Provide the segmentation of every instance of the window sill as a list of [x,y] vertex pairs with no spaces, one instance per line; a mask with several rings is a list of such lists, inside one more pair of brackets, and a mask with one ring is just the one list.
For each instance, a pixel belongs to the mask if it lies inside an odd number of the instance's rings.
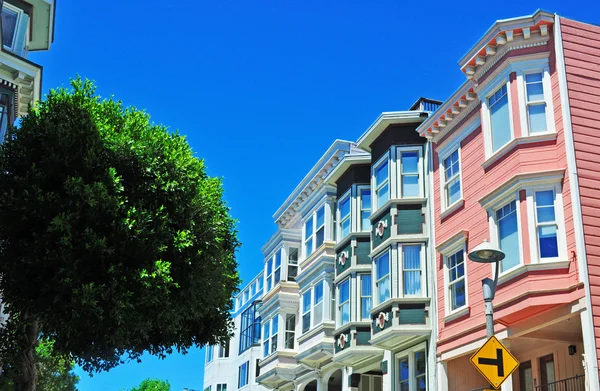
[[470,307],[466,305],[461,308],[455,310],[447,315],[443,318],[444,323],[448,323],[461,317],[470,314]]
[[325,320],[318,324],[320,325],[315,326],[299,337],[298,337],[297,341],[299,345],[301,344],[312,337],[318,334],[326,329],[334,329],[335,325],[333,321]]
[[561,261],[548,262],[548,261],[537,263],[524,265],[524,264],[518,266],[511,269],[504,273],[500,273],[498,280],[498,284],[504,283],[516,277],[528,272],[542,270],[568,269],[570,261],[566,260],[559,260]]
[[455,211],[464,206],[464,201],[463,197],[455,202],[447,208],[441,213],[440,218],[442,220],[444,219]]
[[491,155],[483,162],[481,166],[486,169],[497,161],[518,145],[522,145],[530,143],[541,142],[545,141],[556,140],[557,136],[557,132],[552,132],[548,133],[545,133],[528,136],[524,136],[513,139]]

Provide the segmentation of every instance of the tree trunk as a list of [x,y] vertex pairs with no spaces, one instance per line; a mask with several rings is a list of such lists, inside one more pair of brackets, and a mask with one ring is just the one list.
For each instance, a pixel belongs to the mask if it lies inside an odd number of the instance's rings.
[[21,327],[19,346],[19,351],[16,357],[16,364],[18,373],[14,380],[14,391],[36,391],[37,371],[35,360],[34,350],[38,340],[39,326],[37,321],[31,321],[22,326]]

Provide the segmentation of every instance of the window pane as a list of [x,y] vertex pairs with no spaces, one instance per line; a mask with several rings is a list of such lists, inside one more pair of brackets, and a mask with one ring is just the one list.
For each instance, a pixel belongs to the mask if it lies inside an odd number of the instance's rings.
[[343,325],[349,322],[350,320],[350,304],[348,303],[346,303],[342,305],[341,310],[341,324]]
[[361,315],[362,319],[370,319],[370,311],[372,307],[372,302],[371,300],[372,292],[371,275],[363,274],[361,277]]
[[372,308],[372,301],[371,297],[361,298],[361,317],[363,320],[368,319],[370,319],[370,311]]
[[271,319],[272,325],[272,333],[274,336],[277,332],[278,334],[278,315],[274,316],[272,320]]
[[316,233],[316,248],[320,247],[323,244],[324,240],[324,227],[321,227]]
[[341,201],[339,208],[340,210],[340,215],[342,219],[349,215],[350,213],[350,197],[348,197]]
[[290,332],[286,332],[285,345],[285,349],[294,349],[294,344],[295,342],[294,337],[294,333]]
[[415,175],[402,175],[402,197],[415,197],[419,196],[419,177]]
[[460,182],[460,178],[457,177],[447,184],[447,205],[449,206],[460,199],[461,195]]
[[302,327],[303,333],[307,332],[310,328],[310,313],[306,313],[308,314],[303,315],[302,320]]
[[505,271],[519,264],[520,264],[518,233],[518,226],[516,210],[516,202],[512,201],[496,213],[498,221],[498,228],[500,248],[505,252],[505,259],[501,261],[501,271]]
[[557,227],[553,225],[549,226],[544,226],[538,227],[538,231],[540,251],[540,258],[549,258],[558,257]]
[[305,247],[306,256],[309,256],[312,252],[312,239],[311,239],[306,242]]
[[371,208],[371,190],[365,189],[361,191],[361,196],[362,204],[361,209],[364,210],[370,210]]
[[508,99],[506,91],[506,86],[502,86],[489,100],[490,108],[491,129],[492,137],[492,147],[493,151],[496,151],[511,139]]
[[404,293],[406,295],[421,295],[421,273],[420,246],[403,246],[403,265],[404,271],[403,275]]
[[525,75],[525,79],[527,92],[527,101],[529,102],[536,101],[540,101],[544,100],[543,89],[543,80],[542,73],[536,73],[534,74],[529,74]]
[[390,294],[390,283],[389,276],[378,282],[378,293],[379,303],[383,303],[391,297]]
[[17,13],[5,7],[2,10],[2,29],[3,45],[7,46],[12,47],[13,44],[15,31],[18,15]]
[[309,290],[308,292],[304,293],[303,296],[303,313],[304,313],[310,310],[311,306],[310,300],[311,298],[311,294]]
[[278,250],[275,256],[275,269],[276,269],[281,266],[281,251],[283,250]]
[[389,162],[385,161],[376,169],[376,185],[378,186],[380,185],[388,179],[388,163]]
[[349,290],[350,292],[349,285],[350,285],[349,280],[345,280],[340,286],[339,290],[339,294],[340,304],[349,300]]
[[308,219],[305,224],[305,239],[307,239],[312,235],[313,231],[313,222],[312,217]]
[[465,289],[465,284],[464,279],[455,283],[450,287],[451,297],[451,309],[454,310],[463,306],[466,304]]
[[286,330],[289,331],[294,331],[295,329],[295,315],[291,314],[287,314],[286,317]]
[[317,228],[323,225],[325,222],[324,206],[323,206],[317,211],[316,218],[316,224]]
[[377,195],[377,207],[380,207],[384,205],[389,199],[388,184],[387,184],[378,190]]
[[535,105],[528,105],[529,124],[531,133],[543,132],[547,130],[546,115],[546,108],[545,104],[539,104]]
[[343,238],[350,234],[350,227],[351,219],[349,218],[347,219],[341,223],[341,238]]
[[281,269],[279,268],[275,271],[274,276],[274,285],[275,285],[280,281],[280,277]]
[[416,366],[415,371],[416,376],[422,375],[425,374],[426,367],[425,352],[423,351],[421,352],[416,352],[415,355],[415,362]]
[[317,303],[321,302],[323,299],[323,281],[322,281],[318,283],[317,283],[314,288],[314,302]]
[[406,358],[401,360],[400,359],[399,365],[400,379],[401,381],[408,380],[409,378],[409,370],[408,359]]
[[370,218],[370,211],[365,211],[361,212],[361,228],[364,232],[365,231],[369,230],[371,226],[369,216]]
[[322,319],[323,309],[323,305],[322,301],[314,306],[314,324],[317,325],[317,324],[321,323]]
[[376,263],[377,269],[377,279],[379,279],[388,274],[389,274],[389,253],[385,253],[377,259]]
[[409,152],[402,152],[401,157],[402,173],[418,173],[418,151],[411,151]]

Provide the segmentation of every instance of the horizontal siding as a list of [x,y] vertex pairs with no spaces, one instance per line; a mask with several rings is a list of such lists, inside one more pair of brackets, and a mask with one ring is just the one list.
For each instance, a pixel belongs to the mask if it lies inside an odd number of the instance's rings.
[[600,27],[585,24],[561,18],[561,24],[567,82],[571,112],[576,162],[579,178],[580,195],[591,296],[592,313],[594,322],[597,354],[600,358],[600,297],[600,191],[600,163],[599,159],[600,129],[598,125],[600,121]]
[[[461,165],[464,206],[446,218],[441,219],[441,198],[439,163],[436,151],[438,145],[434,145],[434,189],[435,243],[442,243],[462,230],[468,231],[468,251],[490,237],[487,213],[478,202],[481,198],[516,174],[567,168],[560,97],[559,82],[555,64],[555,56],[552,52],[549,59],[555,122],[557,137],[555,142],[534,143],[518,147],[513,150],[486,171],[482,166],[484,160],[484,145],[481,127],[476,129],[461,142]],[[481,287],[481,280],[492,275],[492,266],[466,261],[469,314],[458,319],[445,323],[445,300],[443,266],[443,258],[438,254],[435,261],[438,299],[439,337],[438,354],[447,351],[485,336],[485,318]],[[529,291],[547,289],[548,285],[566,288],[578,283],[577,263],[572,259],[568,271],[537,273],[532,273],[522,278],[515,278],[500,286],[495,299],[496,304],[504,302]],[[563,185],[563,198],[568,255],[575,250],[574,224],[568,174],[566,170]],[[496,319],[509,316],[531,303],[521,301],[498,309]],[[526,264],[531,263],[528,243],[524,243],[523,259]],[[513,124],[520,123],[517,105],[513,105]],[[554,41],[552,36],[550,42],[538,51],[554,50]],[[579,292],[563,294],[576,301]],[[526,216],[522,216],[521,232],[525,232]],[[589,92],[582,88],[582,94],[600,94],[600,90]],[[552,301],[555,296],[546,296],[546,302]],[[505,327],[496,323],[496,332]],[[544,298],[531,298],[539,304]],[[581,95],[577,98],[583,100],[589,95]],[[480,111],[476,109],[472,115],[480,115]],[[584,80],[578,80],[579,85],[584,85]],[[460,132],[460,125],[453,131]],[[526,210],[522,203],[521,212]],[[518,52],[506,57],[524,53]],[[502,61],[495,66],[501,66]],[[512,94],[515,100],[517,94]],[[600,282],[600,267],[598,277]]]

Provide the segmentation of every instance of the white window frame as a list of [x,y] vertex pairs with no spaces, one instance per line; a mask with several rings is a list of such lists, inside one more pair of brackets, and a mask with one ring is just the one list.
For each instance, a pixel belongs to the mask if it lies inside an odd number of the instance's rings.
[[[404,199],[419,198],[423,198],[424,191],[424,187],[423,183],[424,179],[423,158],[423,151],[421,147],[396,147],[396,159],[397,181],[397,185],[396,194],[399,195],[395,198]],[[402,157],[402,153],[409,152],[414,152],[416,151],[418,155],[418,162],[417,166],[418,174],[418,195],[414,196],[405,196],[402,191],[403,177]],[[415,175],[411,173],[410,175]],[[390,197],[391,199],[391,192]]]
[[[336,300],[337,310],[336,308],[337,314],[337,327],[340,327],[352,322],[351,294],[352,293],[351,286],[351,278],[349,277],[337,283],[337,296]],[[347,301],[341,302],[341,286],[346,283],[348,284],[348,297]],[[348,309],[348,316],[349,314],[348,322],[342,324],[342,308],[346,305]]]
[[[563,201],[562,187],[560,183],[551,184],[528,187],[526,190],[526,196],[528,219],[528,231],[530,239],[530,249],[531,263],[547,263],[568,261],[565,224]],[[558,251],[558,257],[548,258],[543,259],[540,257],[539,242],[537,231],[537,212],[535,198],[535,193],[542,191],[554,191],[554,209],[557,229]]]
[[[263,359],[270,356],[279,350],[278,336],[279,332],[279,314],[275,314],[264,322],[262,328],[262,350]],[[265,326],[269,325],[269,331],[268,335],[264,332]],[[273,326],[277,324],[277,332],[273,334]],[[265,346],[268,342],[268,354],[265,354]],[[273,343],[274,340],[276,343],[276,347]]]
[[[542,60],[529,61],[526,69],[519,69],[515,71],[516,75],[519,103],[519,118],[521,126],[522,136],[536,136],[556,133],[552,92],[551,78],[549,69],[548,58]],[[546,122],[547,128],[545,132],[531,133],[528,118],[528,104],[527,99],[525,75],[536,73],[542,73],[542,83],[544,96],[544,100],[546,107]]]
[[386,250],[380,253],[375,257],[373,259],[372,287],[372,295],[378,299],[373,303],[373,307],[381,304],[379,294],[379,283],[385,279],[386,277],[379,278],[377,271],[377,261],[382,257],[387,254],[388,256],[388,274],[386,275],[389,281],[389,296],[386,301],[390,300],[393,296],[392,275],[392,258],[390,249],[386,249]]
[[[370,220],[368,227],[363,227],[363,220],[362,213],[368,211],[370,217],[372,213],[373,199],[373,194],[371,186],[365,185],[358,185],[357,188],[358,208],[357,206],[358,212],[358,216],[357,220],[358,222],[359,232],[370,232],[371,228]],[[371,208],[367,209],[363,208],[363,199],[362,192],[366,190],[370,191],[370,200]]]
[[[276,287],[281,280],[282,278],[282,272],[283,256],[284,256],[283,252],[283,248],[284,247],[280,248],[274,253],[273,258],[273,288]],[[277,266],[277,258],[279,255],[279,266]],[[278,271],[279,273],[279,277],[277,280],[276,277]]]
[[[376,211],[384,205],[379,205],[378,200],[378,190],[382,188],[386,183],[388,187],[388,201],[392,198],[391,191],[391,160],[388,151],[372,166],[372,186],[371,201],[372,211]],[[376,178],[377,168],[381,166],[385,162],[387,162],[388,171],[387,174],[387,180],[382,183],[384,184],[378,184]]]
[[[425,266],[426,268],[425,249],[424,243],[418,242],[414,243],[398,243],[398,248],[398,297],[402,298],[417,297],[427,297],[427,288],[425,284],[426,283],[425,279],[426,273]],[[404,255],[403,250],[404,246],[420,246],[420,283],[421,295],[412,295],[404,294]],[[417,269],[407,269],[409,271],[413,271]]]
[[[340,241],[347,237],[353,232],[352,215],[353,215],[352,210],[352,204],[351,189],[349,189],[339,200],[337,203],[337,219],[336,217],[337,223],[337,240]],[[349,206],[349,212],[347,216],[343,218],[341,210],[341,204],[345,201],[347,201]],[[342,223],[348,219],[349,225],[349,230],[346,235],[342,236]]]
[[[245,361],[239,366],[238,371],[238,389],[241,389],[248,386],[249,382],[249,376],[250,370],[249,361]],[[245,375],[244,384],[240,384],[242,383],[242,368],[244,365],[246,369],[245,371]]]
[[[312,328],[312,302],[313,292],[311,287],[302,293],[301,321],[301,330],[302,334],[309,333]],[[308,323],[309,325],[308,329],[304,330],[304,319],[307,314],[309,319]],[[309,304],[308,308],[309,309],[305,310],[305,300],[308,300]]]
[[[320,324],[324,321],[325,317],[325,281],[321,280],[316,282],[311,288],[313,292],[312,293],[312,306],[311,317],[312,325],[311,323],[312,328],[313,328]],[[321,285],[322,291],[321,300],[317,302],[316,291],[316,287]],[[315,315],[316,309],[319,304],[321,307],[321,318],[318,322]]]
[[[274,262],[273,257],[269,257],[266,261],[265,270],[266,281],[265,288],[265,293],[270,291],[274,286],[273,281],[274,273]],[[269,273],[269,265],[271,269]]]
[[[286,350],[295,350],[296,344],[296,329],[297,317],[296,313],[285,313],[283,317],[285,318],[284,323],[284,338],[283,349]],[[293,329],[289,329],[287,328],[288,324],[288,316],[292,316],[295,317],[293,327]],[[295,345],[291,348],[287,347],[288,334],[292,334],[293,340],[293,345]]]
[[[439,155],[439,161],[440,183],[442,212],[453,209],[457,205],[464,202],[462,170],[463,166],[462,163],[462,149],[459,145],[458,147],[446,152],[442,155]],[[446,181],[446,173],[445,160],[451,156],[456,151],[458,155],[458,166],[459,164],[458,174]],[[458,200],[450,204],[448,202],[447,194],[448,184],[458,177],[460,188],[460,196]]]
[[[373,303],[374,305],[373,298],[374,289],[373,280],[373,275],[370,273],[358,273],[356,281],[357,281],[357,297],[358,295],[357,305],[358,309],[356,319],[358,321],[371,321],[370,312],[373,308]],[[371,292],[370,296],[363,296],[362,289],[362,277],[367,275],[371,278]],[[362,318],[363,307],[362,303],[363,299],[368,297],[371,301],[371,307],[368,312],[369,312],[369,318]]]
[[217,358],[218,359],[225,359],[229,358],[230,350],[230,346],[229,341],[225,346],[221,345],[218,345]]
[[[316,244],[317,236],[317,231],[322,228],[323,230],[323,243],[319,247],[324,243],[328,241],[326,229],[329,222],[328,210],[326,202],[323,202],[318,205],[306,218],[302,223],[302,235],[303,241],[304,259],[306,259],[312,255],[318,248]],[[307,239],[306,234],[306,223],[312,219],[312,234]],[[323,225],[317,226],[317,214],[323,208]],[[311,240],[311,248],[309,253],[307,247],[307,243]]]
[[[417,391],[416,376],[416,362],[415,357],[416,353],[423,352],[425,360],[425,372],[424,374],[426,385],[430,386],[428,379],[428,373],[429,367],[427,347],[425,341],[408,349],[395,354],[394,359],[394,370],[399,372],[398,369],[400,360],[408,357],[409,373],[409,391]],[[400,373],[396,376],[395,385],[397,390],[400,390]]]
[[[481,112],[482,110],[482,123],[485,145],[486,159],[493,156],[498,153],[501,153],[502,150],[515,139],[515,135],[513,119],[512,102],[511,88],[510,84],[509,75],[507,75],[494,81],[493,88],[489,88],[489,92],[486,93],[482,99]],[[489,100],[498,90],[505,86],[507,90],[507,98],[509,121],[509,127],[510,137],[508,141],[494,151],[492,141],[491,116],[491,111],[489,107]]]
[[218,383],[216,386],[216,391],[227,391],[227,383]]
[[[511,193],[504,197],[498,199],[488,208],[488,215],[490,235],[490,242],[498,248],[500,248],[499,239],[499,232],[496,217],[496,211],[512,201],[515,201],[516,205],[517,222],[518,230],[519,254],[520,262],[511,268],[503,271],[499,270],[499,277],[506,275],[524,265],[524,261],[522,231],[522,223],[519,190]],[[492,275],[495,274],[495,267],[492,263]]]
[[[288,281],[292,281],[291,278],[294,278],[293,282],[294,281],[296,280],[298,276],[298,272],[300,252],[301,251],[299,247],[297,246],[288,246],[287,249],[286,259],[287,265],[286,264],[287,269],[286,280]],[[296,260],[292,260],[291,257],[292,252],[291,249],[297,250],[296,251]],[[290,270],[291,268],[295,268],[296,274],[294,277],[290,277]]]
[[[455,314],[462,311],[466,308],[468,308],[468,284],[467,261],[467,254],[464,241],[459,248],[455,248],[455,251],[450,251],[443,255],[444,259],[444,283],[445,291],[444,289],[445,305],[445,312],[446,316]],[[450,258],[454,256],[462,251],[463,259],[463,266],[464,272],[463,276],[453,281],[450,281],[450,270],[449,262]],[[465,301],[464,305],[453,309],[452,306],[452,295],[451,290],[452,286],[458,283],[460,281],[464,281],[465,297]]]
[[[3,45],[4,48],[12,52],[14,52],[16,48],[14,47],[18,39],[17,34],[21,28],[21,24],[23,21],[23,17],[24,11],[6,2],[3,3],[3,8],[5,8],[18,14],[17,15],[13,36],[12,46]],[[28,40],[28,36],[29,32],[26,30],[25,42],[29,41]],[[27,44],[24,45],[27,47]]]

